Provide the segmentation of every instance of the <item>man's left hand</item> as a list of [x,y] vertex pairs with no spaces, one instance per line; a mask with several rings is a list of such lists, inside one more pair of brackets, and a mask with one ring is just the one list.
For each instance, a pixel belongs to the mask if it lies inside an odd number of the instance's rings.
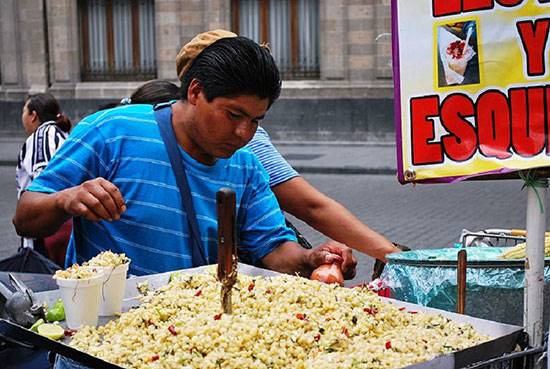
[[329,240],[318,247],[312,250],[311,256],[312,264],[314,265],[314,269],[323,264],[329,264],[340,261],[343,274],[345,279],[353,279],[356,274],[356,269],[357,261],[352,252],[352,249],[341,243],[331,240]]

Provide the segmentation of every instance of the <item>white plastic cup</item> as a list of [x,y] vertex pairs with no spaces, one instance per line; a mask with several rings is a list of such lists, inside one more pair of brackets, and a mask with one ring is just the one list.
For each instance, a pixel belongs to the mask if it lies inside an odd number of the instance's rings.
[[104,277],[101,272],[91,278],[83,279],[71,279],[55,278],[59,288],[64,307],[66,318],[66,322],[69,329],[79,329],[82,325],[97,326],[99,309],[101,294],[101,287]]
[[93,267],[103,272],[103,282],[101,286],[101,292],[99,310],[99,316],[111,316],[122,312],[122,302],[125,291],[127,274],[129,267],[129,262],[115,267],[105,267],[95,266]]

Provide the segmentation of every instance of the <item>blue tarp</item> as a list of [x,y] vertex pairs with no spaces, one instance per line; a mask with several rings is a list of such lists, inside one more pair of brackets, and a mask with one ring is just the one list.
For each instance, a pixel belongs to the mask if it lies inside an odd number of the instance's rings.
[[[510,324],[523,325],[523,300],[525,275],[522,260],[505,260],[498,257],[507,248],[491,247],[467,247],[468,267],[467,271],[466,314],[472,316]],[[392,297],[400,300],[454,312],[456,308],[457,283],[456,264],[458,247],[432,250],[418,250],[387,255],[388,262],[382,276],[390,288]],[[547,258],[544,271],[545,281],[545,326],[548,326],[550,311],[550,258]]]

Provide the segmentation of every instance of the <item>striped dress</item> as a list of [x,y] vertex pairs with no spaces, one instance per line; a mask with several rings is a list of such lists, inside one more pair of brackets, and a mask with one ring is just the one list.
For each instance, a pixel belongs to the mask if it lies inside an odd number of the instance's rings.
[[[29,136],[22,147],[18,157],[18,163],[16,169],[16,173],[17,195],[19,200],[21,195],[35,178],[44,170],[55,153],[65,141],[67,137],[67,133],[60,129],[54,121],[48,121],[41,124],[34,133]],[[35,239],[22,238],[23,246],[33,248]]]
[[67,138],[67,133],[60,129],[54,121],[49,121],[40,125],[35,132],[28,137],[22,147],[18,157],[18,162],[16,170],[16,178],[18,199],[22,193],[28,186],[42,171],[47,165],[55,153]]

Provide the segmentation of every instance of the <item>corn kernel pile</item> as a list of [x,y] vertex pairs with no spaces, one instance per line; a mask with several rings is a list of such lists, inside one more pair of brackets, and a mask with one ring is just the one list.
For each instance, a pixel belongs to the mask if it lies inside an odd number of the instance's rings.
[[488,337],[477,334],[470,325],[461,325],[441,316],[406,310],[381,301],[376,295],[365,289],[348,289],[291,276],[265,278],[240,275],[233,291],[233,315],[221,314],[220,285],[212,273],[202,275],[179,275],[168,284],[144,297],[142,305],[99,328],[83,327],[73,338],[70,345],[123,367],[132,368],[398,368],[430,359],[437,355],[463,349],[487,341]]
[[114,253],[110,251],[104,251],[94,257],[88,261],[83,263],[84,266],[93,266],[110,267],[114,267],[128,263],[130,260],[124,253],[118,254]]
[[64,270],[59,270],[54,273],[54,278],[67,279],[88,279],[96,276],[100,273],[98,271],[92,268],[88,267],[82,267],[77,264],[75,264],[70,267]]

